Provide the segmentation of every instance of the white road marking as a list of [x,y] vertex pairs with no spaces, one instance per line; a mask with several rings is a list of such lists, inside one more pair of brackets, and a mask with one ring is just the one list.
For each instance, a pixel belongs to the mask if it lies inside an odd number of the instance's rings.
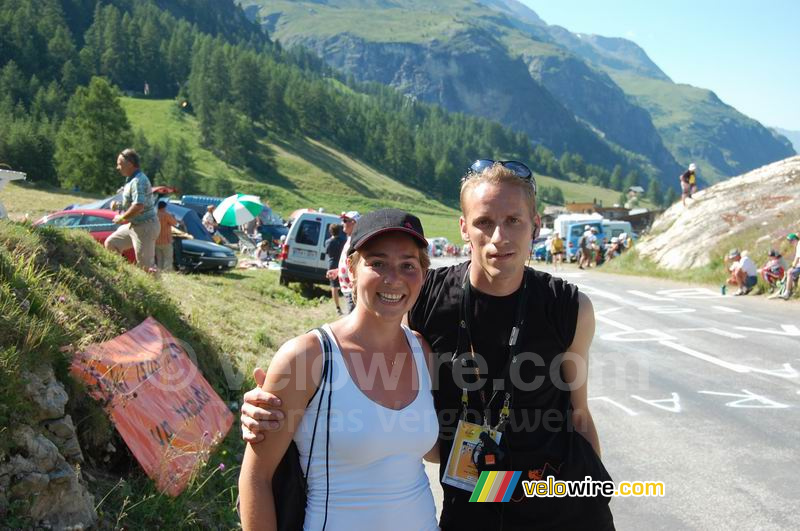
[[691,308],[677,307],[679,306],[664,305],[666,306],[642,306],[638,308],[641,311],[643,311],[661,314],[673,314],[692,313],[696,311],[695,309]]
[[616,302],[628,305],[631,304],[629,300],[615,293],[610,292],[591,286],[586,285],[581,283],[582,284],[578,284],[580,290],[585,292],[589,295],[596,295],[600,297],[607,298]]
[[800,337],[800,330],[797,326],[793,325],[780,325],[783,330],[779,330],[768,328],[759,328],[738,326],[734,327],[740,330],[758,332],[768,334],[785,336],[794,337]]
[[727,331],[712,327],[703,327],[699,328],[688,328],[678,329],[675,331],[703,331],[718,335],[724,337],[735,339],[741,339],[746,337],[746,336],[732,332]]
[[741,313],[741,311],[736,309],[724,306],[714,305],[710,307],[726,313]]
[[636,331],[635,328],[625,324],[617,322],[600,315],[596,315],[595,320],[606,324],[620,329],[624,331],[629,332]]
[[[681,411],[680,398],[678,394],[672,391],[671,398],[665,399],[649,400],[637,395],[629,395],[633,398],[642,402],[653,406],[663,410],[675,413],[680,413]],[[671,406],[662,405],[663,402],[668,402],[672,404]]]
[[598,316],[602,316],[606,314],[615,312],[622,309],[621,307],[611,307],[600,311],[596,311],[595,314],[596,318]]
[[666,297],[653,295],[637,290],[627,290],[628,293],[647,299],[657,301],[674,301],[674,299]]
[[630,416],[637,416],[638,413],[609,398],[605,396],[598,397],[594,397],[588,398],[589,401],[594,400],[599,400],[607,402],[621,409],[625,412]]
[[[719,396],[728,396],[740,399],[725,403],[727,407],[741,408],[777,409],[789,408],[789,405],[779,403],[767,398],[753,393],[745,389],[741,389],[744,394],[727,393],[710,391],[698,391],[698,393]],[[746,403],[753,401],[760,402],[762,405],[743,405]]]
[[683,345],[669,341],[662,341],[660,344],[697,358],[738,373],[757,373],[786,378],[794,378],[798,377],[798,372],[788,363],[784,363],[781,369],[772,370],[755,368],[739,364],[727,362],[714,356],[697,351]]
[[662,341],[660,344],[699,359],[739,373],[745,373],[749,372],[748,368],[737,364],[727,362],[714,356],[697,351],[683,345],[669,341]]
[[602,335],[601,339],[609,341],[628,342],[662,342],[676,340],[676,338],[656,329],[642,329],[640,330],[633,329],[629,330],[623,330]]

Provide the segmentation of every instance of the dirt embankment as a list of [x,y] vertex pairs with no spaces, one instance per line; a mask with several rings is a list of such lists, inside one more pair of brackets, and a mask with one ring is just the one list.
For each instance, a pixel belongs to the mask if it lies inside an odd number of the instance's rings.
[[665,269],[682,269],[708,265],[724,244],[730,241],[750,250],[757,245],[779,243],[786,233],[800,230],[800,156],[795,156],[757,169],[700,191],[684,206],[679,201],[663,213],[655,222],[648,238],[638,246],[640,255],[649,258]]

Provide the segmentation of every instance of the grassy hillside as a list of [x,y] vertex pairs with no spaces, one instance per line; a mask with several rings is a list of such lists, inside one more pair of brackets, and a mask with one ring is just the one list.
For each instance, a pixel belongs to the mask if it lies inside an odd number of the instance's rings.
[[754,120],[743,115],[734,108],[724,103],[710,90],[608,69],[608,72],[619,86],[649,112],[666,146],[678,162],[685,165],[692,161],[698,164],[701,179],[709,183],[714,183],[790,155],[790,147],[781,148],[775,144],[770,134]]
[[[333,212],[355,209],[363,212],[382,207],[395,207],[408,209],[421,217],[427,234],[433,236],[444,236],[453,241],[459,241],[457,206],[449,206],[427,197],[424,193],[397,182],[367,165],[318,141],[306,138],[271,138],[261,142],[262,148],[271,155],[274,168],[266,174],[259,174],[226,164],[211,152],[200,145],[199,127],[194,117],[179,111],[173,101],[123,98],[122,103],[134,128],[143,130],[150,142],[160,142],[167,134],[174,138],[182,137],[188,144],[198,172],[203,179],[228,178],[233,182],[238,191],[259,194],[279,213],[285,216],[297,208],[321,208]],[[619,198],[619,192],[595,186],[558,180],[544,176],[536,176],[540,185],[560,186],[567,201],[590,201],[595,198],[611,205]],[[453,186],[459,186],[458,176],[453,177]]]
[[[165,296],[162,284],[129,264],[118,255],[107,252],[85,232],[50,229],[33,229],[30,225],[0,221],[0,350],[0,461],[8,463],[19,451],[11,434],[20,425],[31,424],[35,430],[43,429],[34,417],[41,413],[26,395],[26,372],[50,366],[69,392],[66,412],[74,419],[82,451],[87,460],[81,467],[81,472],[90,474],[89,488],[96,500],[100,529],[199,526],[201,521],[232,528],[236,523],[230,510],[230,489],[236,474],[224,473],[216,466],[227,459],[228,466],[238,464],[227,453],[242,446],[236,430],[232,430],[222,451],[213,457],[211,466],[201,471],[187,492],[175,499],[160,495],[135,463],[109,422],[101,404],[88,398],[84,387],[72,381],[68,374],[71,353],[118,335],[137,325],[148,316],[153,316],[176,336],[191,345],[203,375],[226,400],[229,390],[221,363],[223,351],[203,328],[193,325],[169,296]],[[25,517],[30,500],[13,499],[11,507],[3,506],[2,521],[11,528],[25,529],[39,527]],[[108,453],[109,443],[116,446],[117,452]]]
[[172,100],[150,100],[123,98],[122,103],[134,128],[143,130],[149,141],[158,143],[167,135],[184,138],[188,144],[198,172],[203,179],[229,178],[239,192],[258,194],[284,217],[297,208],[321,208],[333,212],[355,209],[363,212],[382,207],[395,207],[408,209],[420,216],[428,233],[454,239],[458,233],[458,210],[427,197],[424,193],[401,184],[363,163],[312,139],[304,138],[273,138],[261,142],[262,149],[271,154],[274,167],[266,174],[259,174],[227,164],[200,145],[199,126],[194,117],[180,112]]
[[[67,372],[70,352],[117,335],[140,323],[149,314],[192,347],[203,375],[226,401],[238,401],[244,389],[252,388],[251,369],[258,365],[266,367],[279,346],[290,338],[335,318],[334,308],[325,289],[302,292],[299,284],[288,288],[279,285],[277,271],[238,271],[215,275],[163,274],[159,280],[143,273],[113,253],[107,252],[85,232],[53,229],[33,229],[28,225],[0,220],[0,375],[0,461],[5,462],[16,452],[10,433],[13,427],[29,422],[35,411],[23,392],[25,371],[51,365],[70,393],[66,411],[74,418],[86,463],[80,468],[90,475],[89,488],[96,501],[100,529],[212,528],[234,529],[238,521],[232,509],[236,494],[236,480],[244,446],[236,426],[183,494],[175,499],[159,494],[127,451],[102,410],[102,405],[88,398],[80,385],[72,384]],[[14,500],[10,511],[1,518],[11,528],[32,529],[36,524],[26,519],[26,501]],[[24,193],[35,200],[61,199],[59,194],[29,190]],[[15,198],[22,187],[14,186],[5,190],[4,199]],[[118,449],[106,462],[109,441]]]
[[0,199],[7,209],[10,219],[20,221],[26,218],[31,221],[35,221],[44,215],[51,212],[61,210],[68,205],[91,202],[99,197],[89,194],[68,192],[58,188],[41,184],[35,184],[24,181],[15,181],[0,190]]
[[[414,43],[426,42],[435,39],[442,41],[456,30],[468,27],[475,17],[486,16],[490,11],[482,6],[462,0],[449,1],[444,6],[428,1],[405,1],[402,8],[390,3],[358,0],[332,3],[336,5],[312,1],[278,0],[266,2],[262,0],[244,0],[239,2],[243,7],[264,8],[264,14],[281,13],[281,19],[276,27],[266,20],[271,37],[282,42],[291,42],[295,36],[313,34],[319,37],[331,36],[346,32],[370,41]],[[374,24],[374,16],[381,16],[381,25]],[[460,16],[454,16],[453,12],[458,12]]]

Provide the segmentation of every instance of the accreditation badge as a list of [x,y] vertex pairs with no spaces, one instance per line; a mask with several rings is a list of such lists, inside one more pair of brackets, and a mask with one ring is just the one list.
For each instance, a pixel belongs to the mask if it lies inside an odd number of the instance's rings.
[[447,463],[446,470],[442,480],[443,483],[472,492],[476,486],[480,473],[473,461],[473,452],[480,441],[480,434],[486,430],[498,445],[503,434],[484,426],[460,420],[458,424],[456,433]]

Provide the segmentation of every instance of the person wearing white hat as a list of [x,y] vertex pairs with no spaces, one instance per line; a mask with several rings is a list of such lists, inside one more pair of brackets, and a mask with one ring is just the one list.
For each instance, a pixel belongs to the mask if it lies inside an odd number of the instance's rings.
[[686,200],[687,198],[691,199],[693,193],[695,193],[697,189],[696,180],[696,167],[695,163],[690,163],[688,169],[680,176],[680,180],[682,193],[682,202],[685,207],[686,205]]

